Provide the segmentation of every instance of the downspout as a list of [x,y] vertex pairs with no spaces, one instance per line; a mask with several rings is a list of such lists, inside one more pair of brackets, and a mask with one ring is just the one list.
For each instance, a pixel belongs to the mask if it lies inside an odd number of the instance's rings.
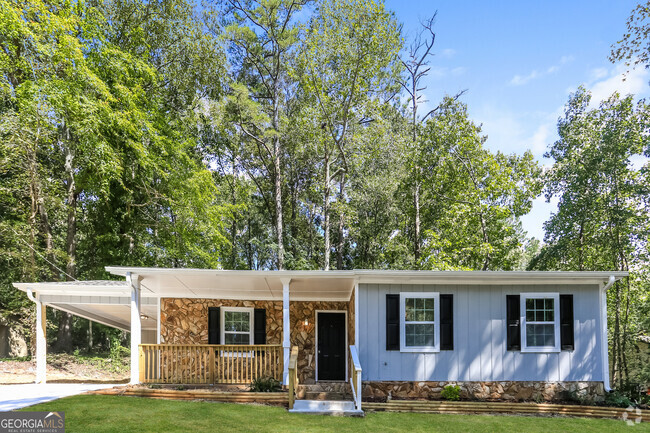
[[612,274],[609,278],[607,283],[602,287],[601,292],[600,306],[601,312],[601,321],[602,327],[601,332],[602,342],[601,340],[603,367],[603,378],[604,390],[607,392],[611,391],[610,383],[609,370],[608,343],[607,304],[607,291],[616,281],[616,277]]

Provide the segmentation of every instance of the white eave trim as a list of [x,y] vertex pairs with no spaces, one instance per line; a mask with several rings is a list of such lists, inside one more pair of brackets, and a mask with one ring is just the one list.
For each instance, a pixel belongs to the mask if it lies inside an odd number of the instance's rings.
[[114,275],[125,276],[129,272],[145,277],[160,274],[192,275],[210,274],[220,277],[262,277],[302,279],[317,278],[337,279],[342,278],[355,278],[361,283],[373,283],[397,280],[414,284],[424,282],[447,281],[452,280],[461,284],[480,284],[506,282],[524,283],[535,280],[534,282],[556,280],[565,283],[583,284],[587,282],[595,282],[600,283],[608,280],[611,275],[618,279],[628,276],[628,272],[574,271],[424,271],[402,270],[336,270],[324,271],[320,270],[288,271],[266,270],[262,271],[244,270],[195,269],[189,268],[159,268],[121,267],[107,266],[105,270]]

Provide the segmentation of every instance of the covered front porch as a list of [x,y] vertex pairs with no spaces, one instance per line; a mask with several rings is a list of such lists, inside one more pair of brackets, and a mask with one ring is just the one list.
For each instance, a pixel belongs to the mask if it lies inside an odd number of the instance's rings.
[[16,283],[16,287],[26,292],[37,305],[37,382],[45,382],[45,341],[44,310],[48,306],[131,332],[131,383],[192,384],[248,384],[259,378],[273,377],[291,391],[300,383],[314,383],[322,380],[348,382],[361,371],[356,354],[357,329],[357,281],[353,273],[348,271],[331,271],[326,274],[303,271],[241,271],[108,267],[110,273],[123,277],[124,281],[81,281],[50,283]]

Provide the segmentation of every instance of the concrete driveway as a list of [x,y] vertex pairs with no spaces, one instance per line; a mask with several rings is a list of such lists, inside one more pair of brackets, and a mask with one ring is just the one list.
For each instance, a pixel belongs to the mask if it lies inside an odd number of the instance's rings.
[[18,409],[40,403],[58,399],[63,397],[80,394],[89,391],[117,386],[117,384],[62,384],[55,383],[51,384],[30,384],[0,385],[0,411],[6,411]]

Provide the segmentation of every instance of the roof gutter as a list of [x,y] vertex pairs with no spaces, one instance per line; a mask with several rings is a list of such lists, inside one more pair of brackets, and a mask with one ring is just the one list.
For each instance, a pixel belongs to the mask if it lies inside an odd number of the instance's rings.
[[601,290],[600,308],[601,312],[601,322],[602,326],[601,335],[602,358],[603,366],[603,378],[604,390],[607,392],[611,391],[610,383],[609,370],[608,343],[607,305],[607,290],[612,287],[617,280],[616,275],[610,275],[608,280]]

